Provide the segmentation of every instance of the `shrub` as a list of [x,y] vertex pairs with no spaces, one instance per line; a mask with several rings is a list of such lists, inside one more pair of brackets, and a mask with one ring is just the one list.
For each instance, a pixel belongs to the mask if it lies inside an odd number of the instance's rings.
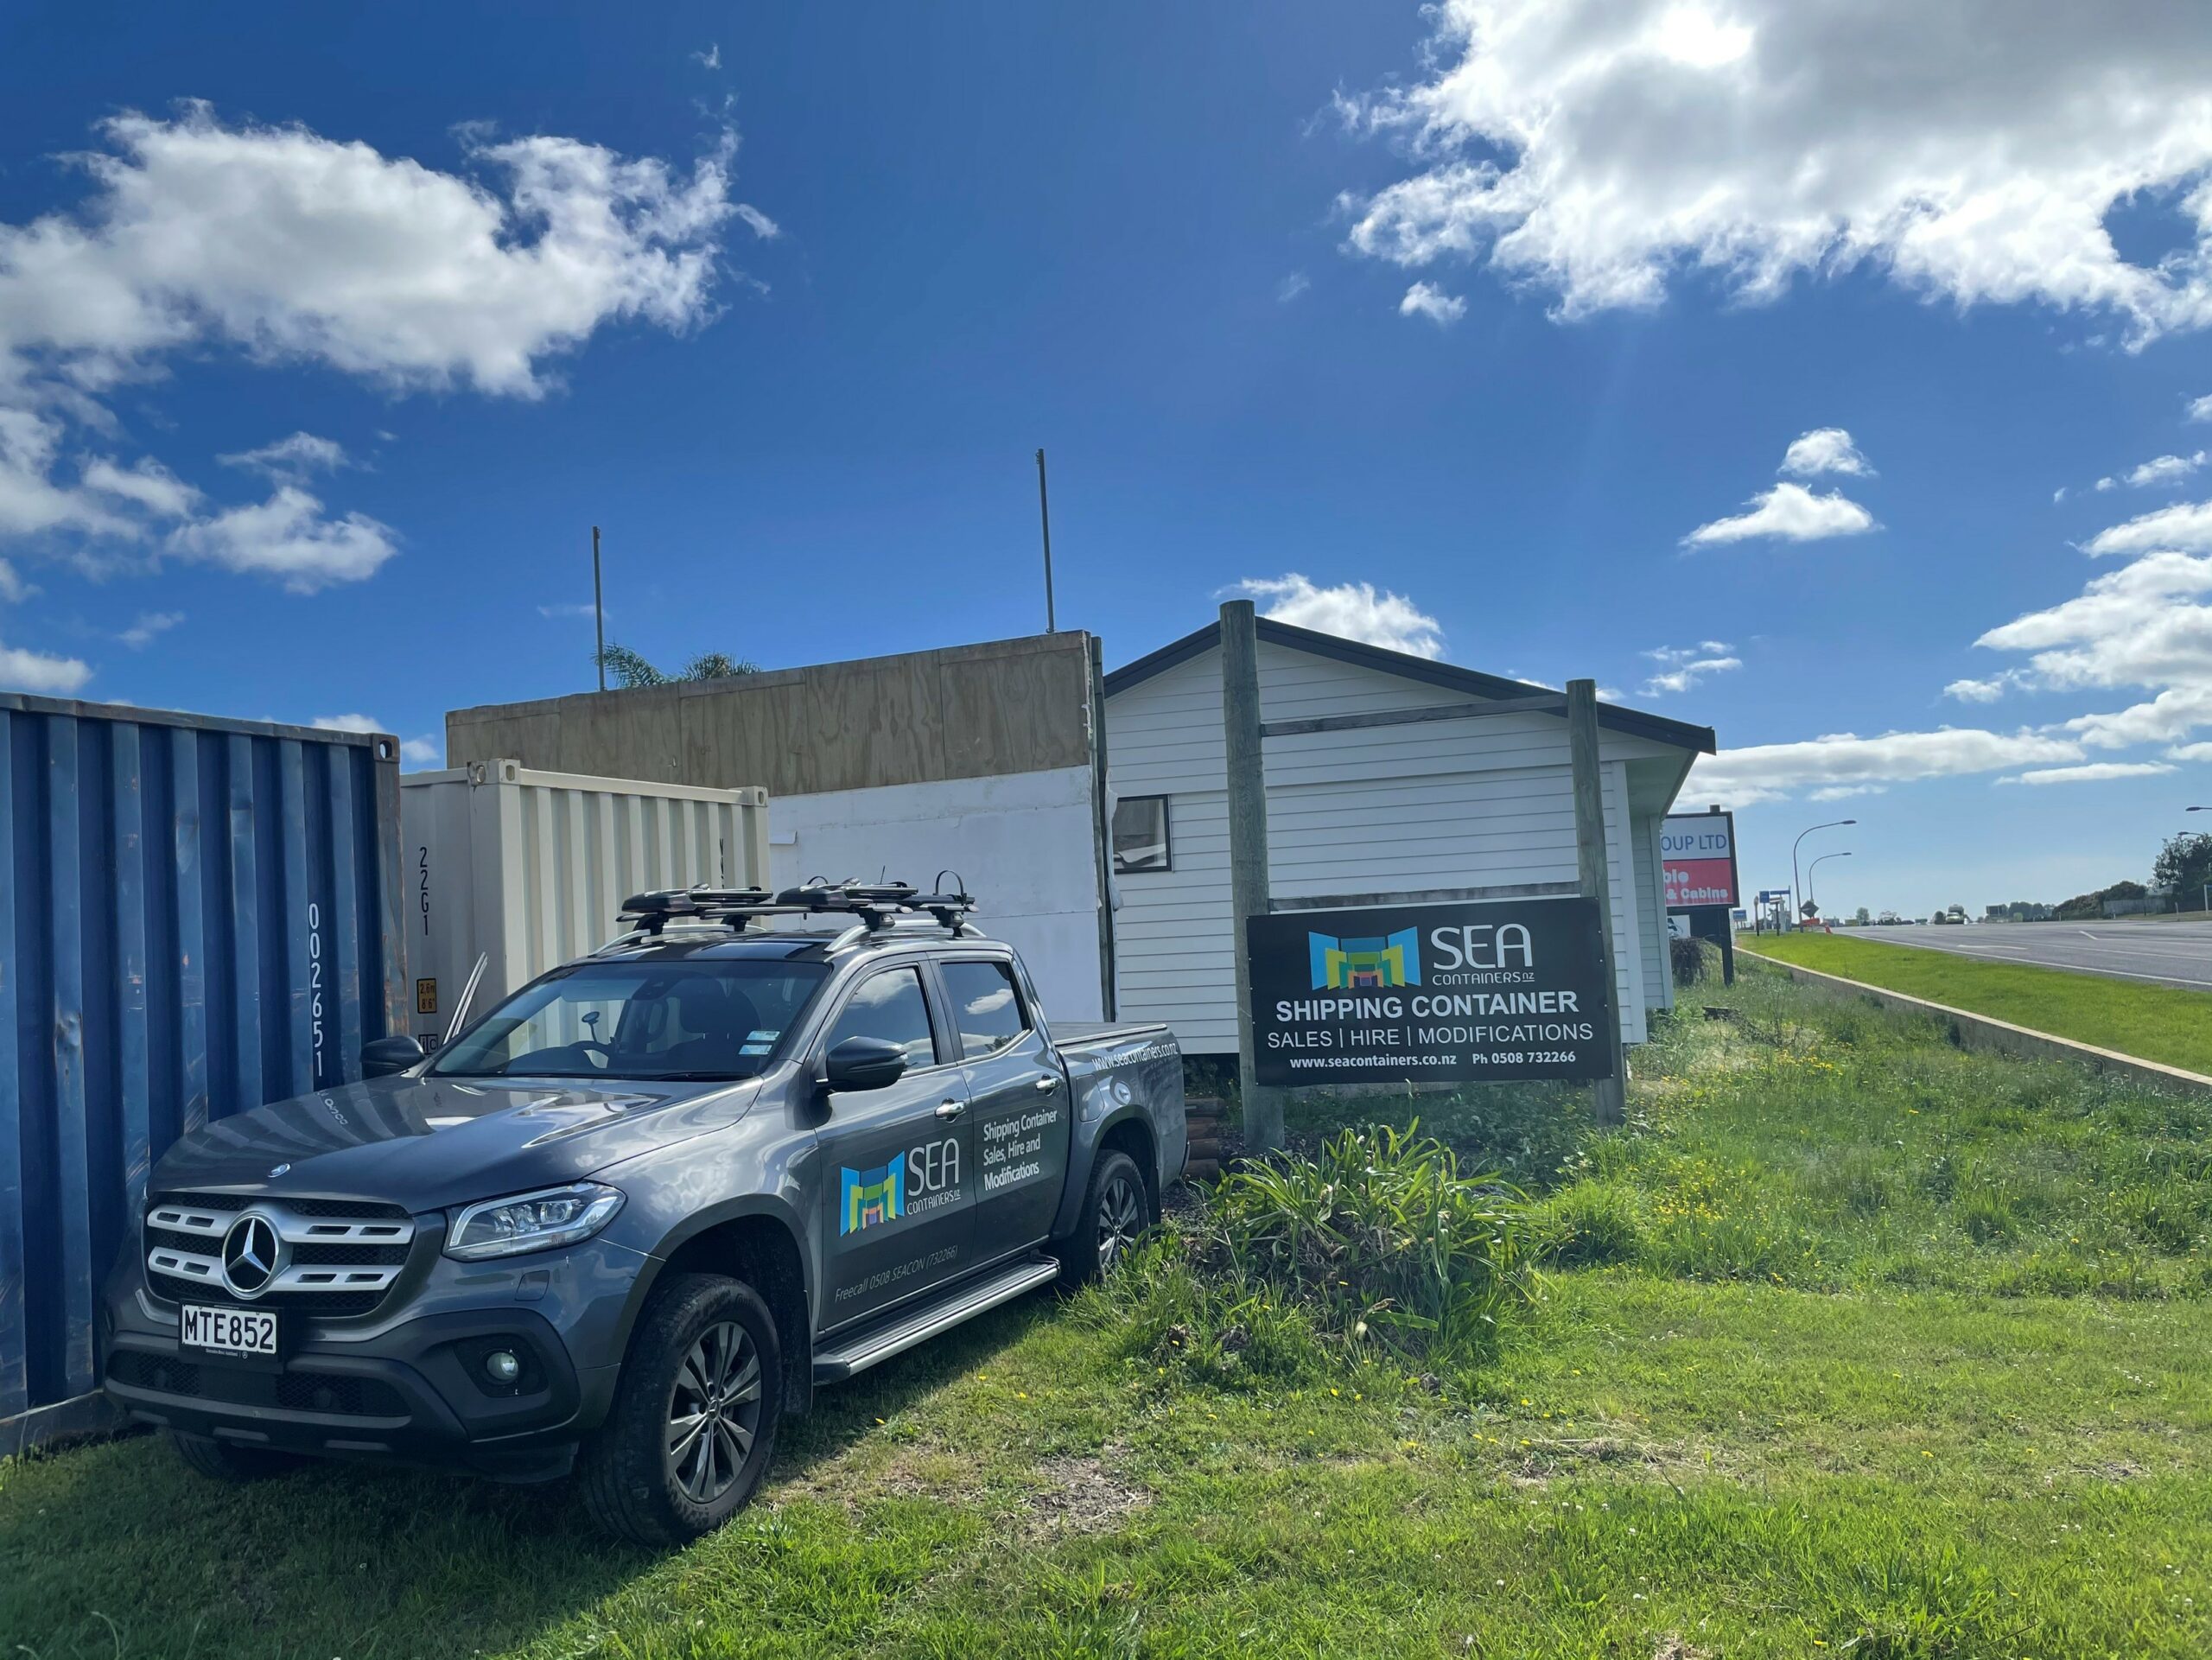
[[1387,1127],[1344,1131],[1326,1140],[1316,1158],[1289,1158],[1234,1173],[1217,1185],[1208,1201],[1200,1247],[1205,1266],[1224,1281],[1305,1311],[1322,1332],[1351,1343],[1373,1342],[1412,1358],[1436,1352],[1471,1358],[1491,1351],[1499,1320],[1534,1295],[1529,1254],[1512,1193],[1491,1179],[1463,1177],[1452,1151],[1433,1140]]
[[1676,937],[1670,939],[1670,959],[1673,981],[1677,987],[1688,987],[1702,983],[1707,975],[1707,958],[1705,941],[1688,937]]

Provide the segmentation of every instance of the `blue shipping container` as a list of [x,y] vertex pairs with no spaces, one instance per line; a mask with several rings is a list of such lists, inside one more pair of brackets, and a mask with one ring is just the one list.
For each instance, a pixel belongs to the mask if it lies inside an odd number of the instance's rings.
[[404,1029],[398,864],[398,764],[392,738],[0,694],[0,1448],[74,1425],[70,1414],[22,1416],[96,1389],[95,1295],[137,1212],[151,1163],[180,1134],[227,1114],[359,1076],[363,1042]]

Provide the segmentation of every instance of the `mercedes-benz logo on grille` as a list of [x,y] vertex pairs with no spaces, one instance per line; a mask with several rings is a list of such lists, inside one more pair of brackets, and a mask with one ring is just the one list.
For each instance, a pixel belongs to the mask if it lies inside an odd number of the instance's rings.
[[257,1296],[270,1285],[282,1266],[283,1247],[275,1224],[268,1216],[257,1212],[246,1212],[237,1219],[225,1235],[221,1252],[221,1275],[226,1286],[236,1295],[248,1300]]

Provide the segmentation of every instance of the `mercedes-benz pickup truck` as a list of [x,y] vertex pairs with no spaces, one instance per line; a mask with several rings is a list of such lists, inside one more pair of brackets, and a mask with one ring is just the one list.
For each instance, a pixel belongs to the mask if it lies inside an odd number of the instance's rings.
[[625,903],[621,938],[528,984],[426,1056],[411,1036],[368,1045],[363,1080],[212,1120],[162,1157],[100,1307],[106,1392],[132,1419],[164,1428],[194,1471],[232,1481],[267,1475],[308,1456],[424,1462],[520,1481],[576,1477],[575,1492],[601,1525],[638,1542],[680,1542],[716,1527],[749,1499],[772,1456],[780,1420],[808,1408],[812,1393],[1050,1281],[1069,1285],[1103,1275],[1153,1220],[1185,1155],[1183,1078],[1177,1041],[1160,1025],[1051,1027],[1018,954],[976,931],[965,896],[848,886],[642,894]]

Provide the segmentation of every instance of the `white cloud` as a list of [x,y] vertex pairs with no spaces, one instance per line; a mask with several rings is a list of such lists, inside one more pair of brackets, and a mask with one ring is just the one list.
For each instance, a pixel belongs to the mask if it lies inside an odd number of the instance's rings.
[[1828,473],[1873,477],[1874,471],[1845,429],[1831,427],[1808,430],[1790,443],[1778,472],[1801,477],[1811,477]]
[[2212,394],[2207,394],[2195,398],[2189,403],[2185,414],[2185,419],[2194,422],[2212,421]]
[[2146,513],[2098,533],[2083,548],[2091,556],[2137,554],[2164,550],[2212,551],[2212,501],[2192,504],[2178,504]]
[[310,724],[320,729],[357,734],[382,734],[390,729],[372,716],[358,713],[315,717]]
[[1809,791],[1808,800],[1822,803],[1885,793],[1887,786],[1879,785],[1849,785],[1824,786]]
[[1661,666],[1641,686],[1642,696],[1653,696],[1685,692],[1712,675],[1741,668],[1741,663],[1726,643],[1707,640],[1694,647],[1653,649],[1643,653]]
[[2094,487],[2100,492],[2108,492],[2122,485],[2136,487],[2153,487],[2180,484],[2202,467],[2208,459],[2208,452],[2201,450],[2187,456],[2164,455],[2140,464],[2123,475],[2100,478]]
[[102,545],[171,551],[276,577],[297,591],[369,576],[391,552],[385,528],[359,513],[329,515],[300,485],[346,459],[334,442],[304,432],[223,461],[261,471],[279,487],[266,502],[207,509],[199,491],[149,456],[123,460],[87,449],[72,428],[111,441],[120,426],[105,401],[122,383],[157,378],[172,353],[231,350],[257,362],[304,361],[401,390],[462,385],[489,395],[537,398],[555,385],[553,365],[607,325],[631,321],[681,331],[709,319],[722,230],[734,217],[772,237],[774,222],[729,197],[732,134],[685,171],[560,136],[464,134],[464,168],[453,173],[299,128],[225,124],[195,103],[167,119],[126,112],[100,124],[100,149],[77,160],[91,187],[82,202],[21,225],[0,224],[0,539],[16,537],[98,566],[113,562]]
[[[1408,134],[1420,170],[1370,196],[1346,196],[1351,249],[1416,269],[1446,258],[1483,259],[1506,281],[1549,290],[1562,316],[1657,303],[1679,276],[1702,272],[1749,302],[1777,298],[1796,279],[1872,267],[1911,292],[1965,304],[2029,302],[2118,317],[2130,345],[2212,321],[2212,209],[2200,181],[2212,161],[2212,36],[2196,8],[2156,0],[2037,7],[2028,22],[2011,0],[1441,0],[1419,80],[1342,106],[1355,127]],[[2186,189],[2195,241],[2147,264],[2124,259],[2104,227],[2107,213],[2132,200]]]
[[2212,760],[2212,742],[2199,741],[2169,747],[2164,753],[2168,759],[2178,761],[2202,761]]
[[537,607],[539,616],[548,619],[591,619],[596,614],[594,605],[583,602],[540,603]]
[[748,203],[741,202],[733,204],[732,213],[763,240],[774,240],[782,235],[781,227],[764,212]]
[[709,71],[717,70],[722,66],[718,42],[712,42],[704,51],[695,51],[689,54],[693,60]]
[[1987,679],[1962,678],[1948,683],[1944,689],[1944,695],[1962,702],[1979,703],[1994,703],[2001,698],[2010,684],[2003,675]]
[[1308,290],[1311,285],[1309,277],[1304,271],[1294,271],[1284,277],[1277,287],[1276,296],[1279,302],[1286,304],[1294,301]]
[[283,485],[264,502],[233,507],[176,531],[167,546],[181,557],[278,580],[291,592],[308,595],[334,583],[365,580],[397,553],[391,528],[358,512],[330,517],[316,497],[292,485]]
[[1685,546],[1701,546],[1758,538],[1808,541],[1868,532],[1878,527],[1869,511],[1836,492],[1819,495],[1794,482],[1783,481],[1750,499],[1748,512],[1701,525],[1682,538]]
[[442,741],[432,735],[403,740],[399,747],[399,756],[403,763],[418,766],[435,767],[441,764],[442,758]]
[[2212,593],[2212,556],[2162,550],[2090,579],[2078,596],[1986,631],[1975,644],[1992,650],[2028,652],[2028,663],[2001,677],[2012,684],[2060,690],[2140,688],[2155,693],[2147,700],[2120,709],[2076,716],[2059,728],[2092,747],[2113,750],[2143,743],[2173,741],[2212,722],[2212,606],[2202,601]]
[[1448,294],[1425,281],[1414,283],[1406,291],[1398,308],[1401,315],[1423,315],[1440,326],[1447,326],[1459,319],[1466,310],[1465,300]]
[[36,588],[26,582],[7,560],[0,558],[0,603],[22,603],[39,592]]
[[297,481],[315,472],[337,470],[350,464],[346,450],[337,442],[301,430],[283,438],[245,452],[219,455],[217,459],[225,465],[251,469],[279,481]]
[[2063,502],[2069,493],[2067,487],[2062,486],[2055,489],[2052,494],[2051,500],[2054,505]]
[[161,634],[180,625],[186,620],[185,614],[179,612],[142,613],[130,626],[118,635],[118,640],[133,650],[143,649]]
[[726,145],[680,177],[658,159],[627,159],[601,147],[550,134],[468,143],[467,161],[499,187],[293,127],[224,126],[204,105],[168,121],[129,112],[102,124],[108,148],[84,161],[97,192],[81,210],[0,230],[0,346],[22,372],[43,368],[92,388],[143,369],[152,356],[196,340],[232,344],[262,358],[301,358],[406,386],[467,383],[485,391],[534,397],[545,388],[542,365],[611,321],[634,317],[677,328],[701,320],[710,301],[715,231],[730,215]]
[[2037,785],[2084,782],[2094,782],[2166,774],[2177,769],[2164,762],[2097,762],[2079,765],[2031,770],[1996,780],[1997,784]]
[[1683,798],[1743,805],[1783,796],[1801,789],[1876,785],[1988,772],[2037,762],[2079,760],[2084,753],[2079,742],[2050,735],[2024,731],[2008,735],[1980,729],[1944,728],[1930,732],[1893,732],[1864,739],[1848,732],[1806,741],[1730,749],[1697,761],[1683,790]]
[[1440,623],[1403,596],[1359,581],[1322,588],[1294,571],[1274,579],[1243,579],[1233,589],[1260,602],[1263,614],[1288,624],[1428,658],[1441,657],[1444,643]]
[[80,690],[92,676],[92,670],[81,659],[47,654],[0,645],[0,689],[49,696],[70,696]]

